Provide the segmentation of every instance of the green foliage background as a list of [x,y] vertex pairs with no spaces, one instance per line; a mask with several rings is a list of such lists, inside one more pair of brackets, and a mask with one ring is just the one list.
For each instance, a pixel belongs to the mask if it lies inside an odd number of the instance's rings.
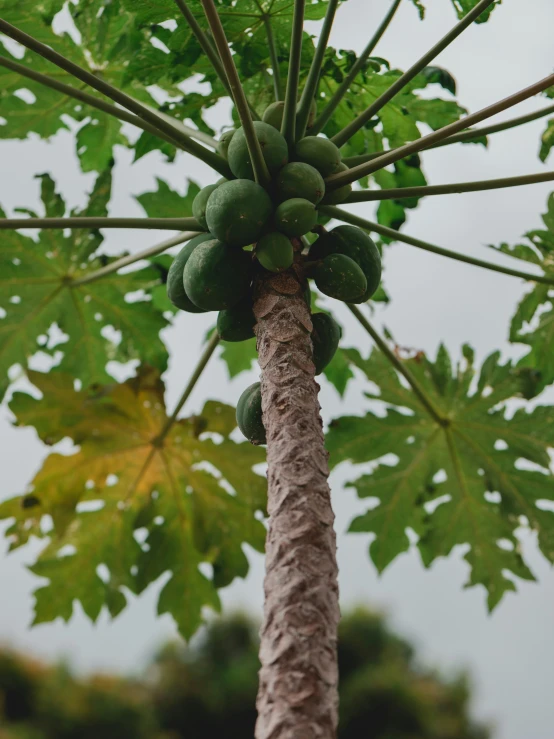
[[[136,739],[200,739],[205,736],[252,737],[254,733],[258,662],[258,642],[255,624],[244,616],[236,615],[213,623],[192,648],[170,643],[161,650],[141,678],[126,679],[105,675],[84,679],[75,678],[65,665],[49,668],[6,651],[0,653],[0,739],[84,739],[132,737]],[[341,718],[340,739],[359,739],[371,726],[371,736],[378,739],[487,739],[491,736],[487,728],[472,721],[469,716],[470,684],[466,674],[448,678],[420,665],[411,645],[391,632],[380,615],[359,610],[345,616],[340,628],[339,643]]]

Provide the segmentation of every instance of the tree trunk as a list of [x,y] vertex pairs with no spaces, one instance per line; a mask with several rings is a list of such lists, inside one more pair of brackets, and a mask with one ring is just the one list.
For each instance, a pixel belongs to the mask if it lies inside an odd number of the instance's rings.
[[295,266],[287,273],[260,278],[257,284],[254,309],[261,378],[263,415],[267,436],[269,530],[267,535],[264,621],[261,632],[260,658],[261,662],[256,739],[335,739],[338,720],[338,702],[337,629],[339,620],[336,545],[328,479],[329,472],[312,357],[310,312],[303,294],[303,280]]

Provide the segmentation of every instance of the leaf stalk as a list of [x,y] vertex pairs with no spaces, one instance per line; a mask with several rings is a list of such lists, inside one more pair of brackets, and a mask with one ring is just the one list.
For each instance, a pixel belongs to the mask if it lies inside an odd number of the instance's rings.
[[233,59],[223,27],[213,0],[201,0],[204,11],[207,19],[228,80],[231,92],[243,129],[252,163],[256,182],[263,186],[267,186],[271,180],[255,130],[248,102]]
[[331,139],[337,146],[341,147],[346,143],[369,121],[433,60],[457,38],[475,20],[480,16],[479,15],[497,0],[481,0],[459,23],[402,75],[375,101],[353,121]]
[[435,405],[413,374],[408,368],[396,355],[389,347],[384,339],[378,333],[357,306],[352,304],[346,304],[349,309],[370,336],[378,348],[387,358],[395,368],[407,381],[410,385],[413,391],[429,414],[440,426],[445,427],[449,425],[449,419],[445,417]]
[[545,90],[554,84],[554,73],[538,82],[492,105],[416,140],[389,152],[381,155],[366,164],[356,166],[347,171],[333,175],[326,180],[326,186],[331,190],[356,181],[410,155],[426,149],[473,124],[478,123],[531,97]]

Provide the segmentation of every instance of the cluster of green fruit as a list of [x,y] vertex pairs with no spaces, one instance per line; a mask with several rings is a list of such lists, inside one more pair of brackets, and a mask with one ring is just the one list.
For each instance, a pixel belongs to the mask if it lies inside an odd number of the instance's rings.
[[[205,232],[188,242],[171,265],[167,280],[168,295],[172,303],[181,310],[196,313],[219,311],[217,329],[221,339],[233,342],[244,341],[253,337],[255,321],[252,300],[252,286],[256,271],[284,272],[296,261],[305,264],[305,276],[313,278],[320,292],[344,302],[365,303],[376,291],[382,275],[379,250],[366,233],[354,226],[340,226],[328,232],[318,225],[318,205],[343,203],[352,189],[350,185],[325,193],[325,178],[348,168],[342,163],[339,149],[327,138],[309,135],[297,142],[291,152],[280,131],[284,105],[281,101],[268,106],[262,121],[254,122],[255,131],[271,180],[267,189],[257,184],[245,134],[242,128],[225,132],[219,141],[219,152],[227,161],[235,179],[223,179],[202,189],[193,201],[193,215]],[[329,316],[322,313],[313,316],[314,330],[312,336],[316,374],[321,373],[336,352],[340,338],[340,326]],[[238,405],[237,416],[241,430],[253,443],[265,443],[265,433],[261,419],[261,397],[259,383],[245,391]],[[320,236],[310,247],[302,238],[312,231]],[[306,299],[310,304],[310,292],[307,286]]]

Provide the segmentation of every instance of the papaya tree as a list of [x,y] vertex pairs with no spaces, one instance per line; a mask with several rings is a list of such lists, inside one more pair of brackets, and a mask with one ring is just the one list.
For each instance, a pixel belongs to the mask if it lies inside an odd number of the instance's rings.
[[[36,623],[71,617],[75,600],[94,621],[104,608],[114,617],[126,607],[128,593],[138,593],[165,575],[157,611],[171,614],[185,638],[198,630],[204,608],[219,609],[218,590],[249,571],[243,544],[266,553],[265,612],[261,633],[257,739],[337,736],[337,628],[339,620],[336,549],[328,480],[330,463],[374,464],[351,485],[373,504],[350,527],[373,535],[369,554],[380,572],[411,545],[407,530],[414,532],[425,565],[465,544],[471,584],[485,586],[492,609],[518,578],[533,579],[514,532],[523,524],[536,533],[543,555],[554,561],[551,502],[554,496],[550,451],[554,444],[554,411],[536,399],[554,381],[552,300],[554,287],[554,194],[540,230],[529,232],[524,243],[496,247],[517,261],[514,267],[452,251],[403,233],[407,213],[424,197],[527,185],[554,180],[554,172],[466,183],[427,185],[423,160],[425,151],[458,143],[486,144],[489,136],[554,113],[552,104],[499,124],[477,125],[533,96],[554,97],[554,74],[471,114],[455,101],[456,79],[434,59],[473,24],[495,19],[499,0],[452,0],[458,23],[404,73],[373,53],[402,1],[395,0],[360,54],[330,47],[329,38],[340,0],[79,0],[75,2],[1,0],[3,138],[50,137],[65,127],[73,132],[81,169],[98,174],[86,208],[69,212],[50,175],[40,174],[43,209],[2,218],[0,359],[4,394],[18,365],[38,392],[14,394],[9,404],[18,425],[31,426],[46,445],[70,438],[78,449],[72,454],[51,453],[25,493],[0,505],[12,549],[38,536],[46,542],[31,571],[47,580],[36,592]],[[472,348],[466,345],[456,367],[443,346],[433,360],[421,352],[406,357],[371,323],[371,302],[390,300],[381,283],[381,260],[394,240],[531,284],[513,318],[509,340],[529,347],[522,360],[504,362],[496,351],[477,369]],[[157,192],[140,196],[147,218],[108,217],[115,146],[132,148],[136,159],[157,150],[179,167],[183,151],[213,170],[213,183],[202,189],[191,182],[184,197],[160,180]],[[218,311],[217,322],[174,410],[166,412],[162,379],[169,357],[159,333],[179,310],[194,315]],[[183,419],[180,412],[220,343],[235,370],[258,360],[261,382],[246,389],[235,408],[209,400],[200,414]],[[367,380],[367,397],[379,399],[387,411],[334,419],[324,439],[316,378],[322,371],[342,392],[354,372]],[[101,253],[103,229],[166,229],[178,234],[144,251],[113,257]],[[372,352],[341,346],[341,329],[326,298],[344,302],[374,344]],[[232,101],[232,124],[213,131],[209,112],[222,98]],[[110,362],[141,361],[134,377],[118,384],[108,369]],[[376,222],[351,213],[348,204],[379,202]],[[554,144],[552,120],[544,133],[540,155],[544,162]],[[31,370],[30,362],[38,351],[50,358],[50,372]],[[183,83],[197,78],[207,84],[201,91],[183,92]],[[318,38],[305,32],[305,22],[322,20]],[[237,424],[250,444],[236,439]],[[424,2],[411,0],[422,18]]]

